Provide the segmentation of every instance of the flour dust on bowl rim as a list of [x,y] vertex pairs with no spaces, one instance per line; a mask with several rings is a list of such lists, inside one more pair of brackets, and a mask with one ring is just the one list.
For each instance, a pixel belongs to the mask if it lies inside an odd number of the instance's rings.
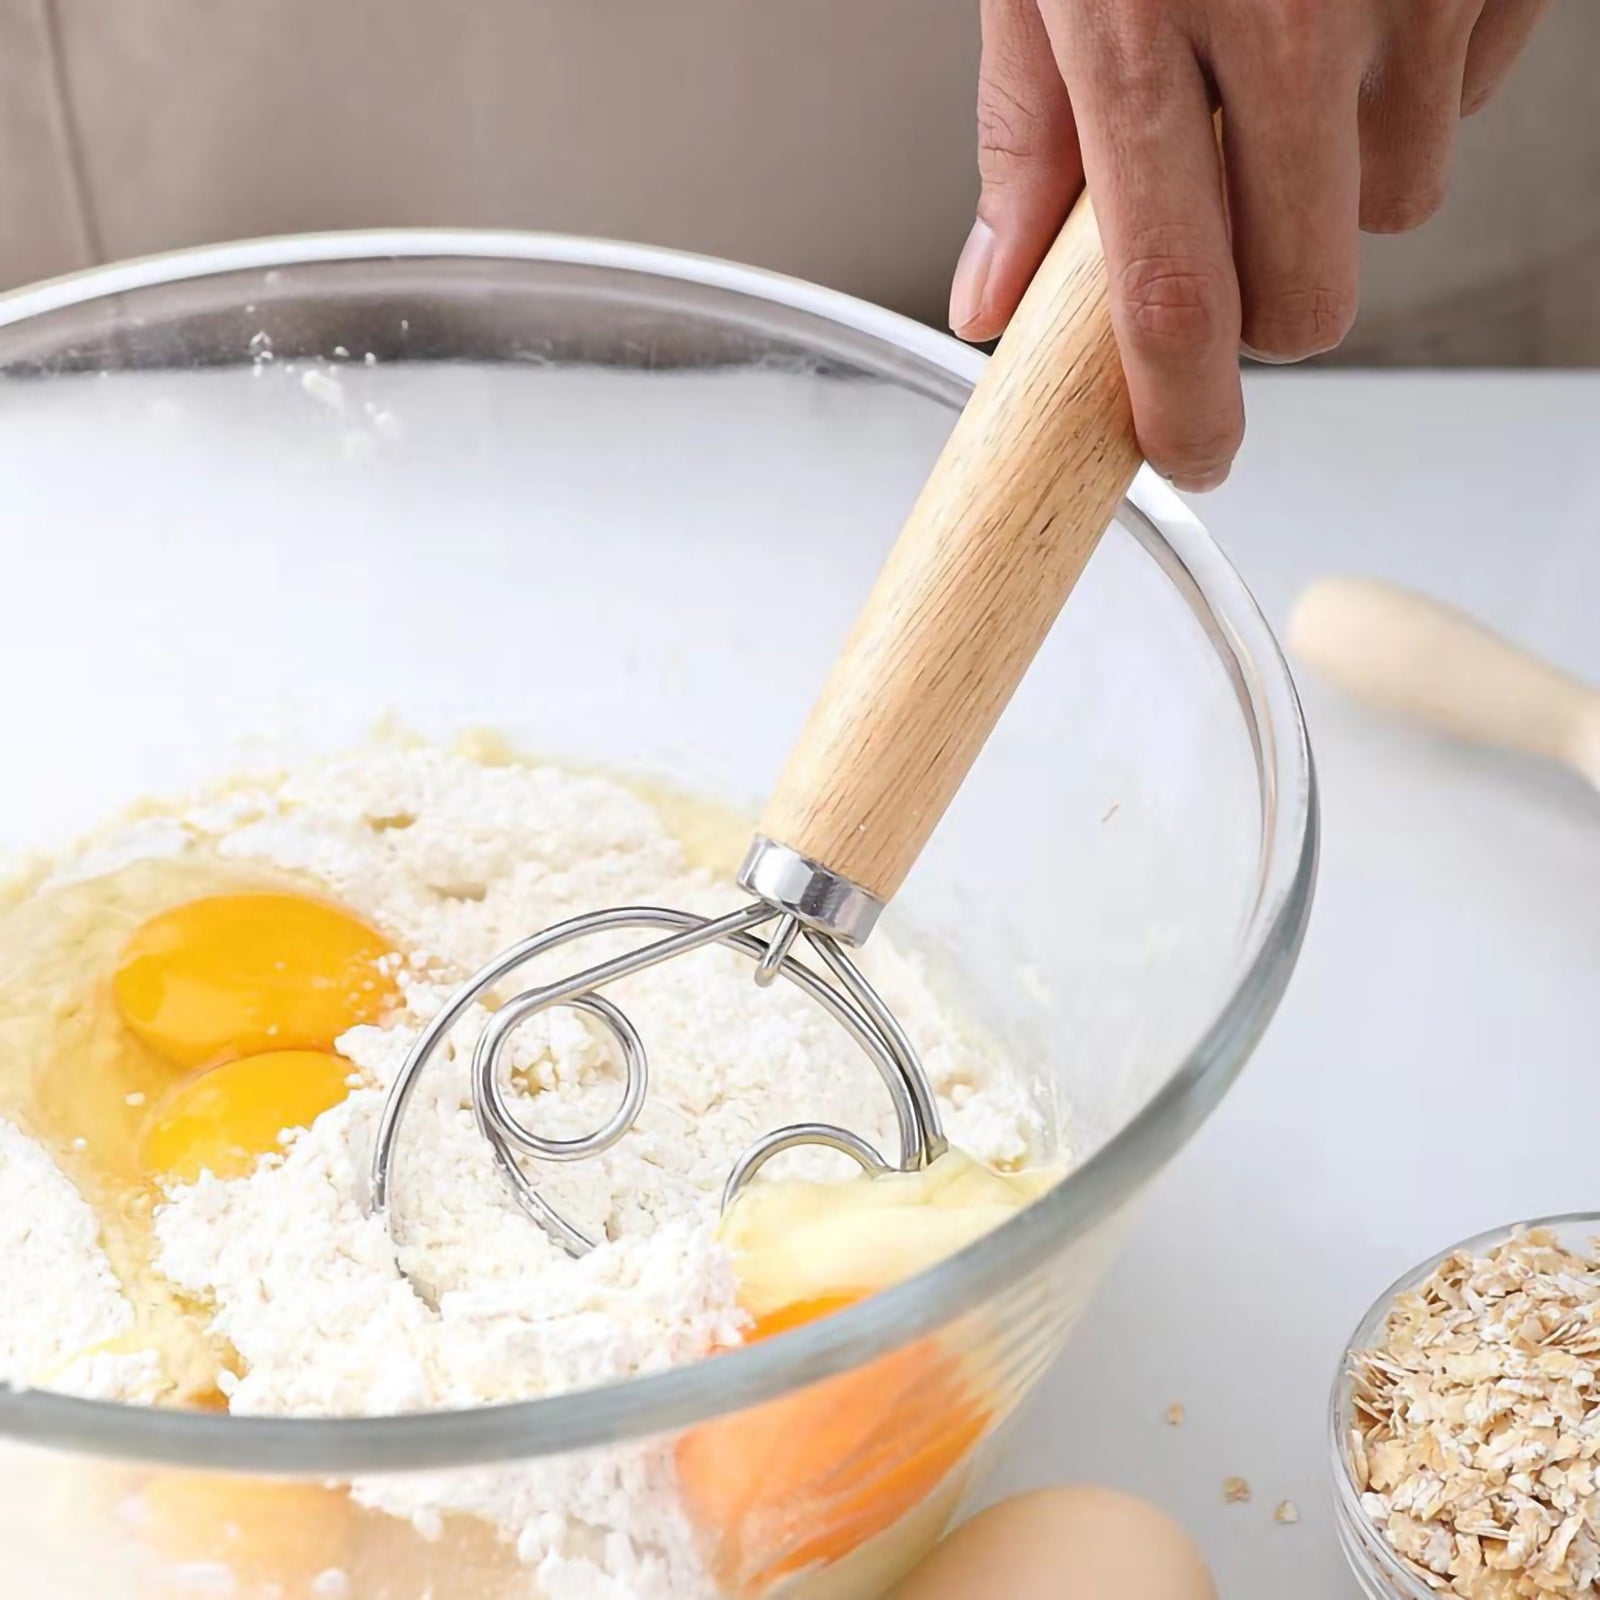
[[[725,262],[601,241],[518,234],[400,231],[256,241],[112,266],[0,297],[0,473],[10,487],[0,550],[27,604],[0,643],[0,689],[14,780],[0,800],[0,850],[46,849],[150,793],[175,793],[246,764],[258,735],[299,752],[344,748],[391,714],[424,738],[492,727],[522,750],[669,783],[752,808],[766,790],[982,361],[950,338],[845,296]],[[888,921],[1030,1077],[1040,1109],[1063,1120],[1074,1165],[1063,1183],[975,1246],[841,1314],[698,1364],[530,1402],[415,1415],[288,1420],[152,1410],[29,1392],[0,1394],[0,1451],[23,1594],[109,1595],[140,1581],[140,1533],[118,1510],[189,1484],[191,1521],[217,1485],[254,1485],[262,1527],[274,1526],[272,1496],[355,1480],[361,1536],[325,1562],[362,1592],[411,1598],[365,1577],[410,1485],[515,1484],[535,1499],[559,1477],[577,1523],[669,1476],[673,1445],[700,1428],[940,1342],[982,1379],[975,1450],[1048,1366],[1114,1250],[1133,1200],[1215,1106],[1260,1037],[1289,979],[1309,913],[1317,842],[1316,787],[1298,703],[1280,651],[1242,583],[1181,499],[1144,472]],[[880,1594],[943,1524],[965,1481],[967,1451],[893,1548],[876,1536],[851,1553],[803,1548],[770,1578],[797,1592]],[[488,1596],[498,1553],[451,1556]],[[227,1513],[247,1533],[258,1510],[248,1498]]]

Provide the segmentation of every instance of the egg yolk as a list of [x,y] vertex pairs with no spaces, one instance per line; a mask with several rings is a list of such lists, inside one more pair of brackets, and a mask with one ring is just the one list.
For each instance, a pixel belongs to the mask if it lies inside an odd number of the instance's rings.
[[[704,1537],[717,1578],[734,1596],[755,1597],[803,1569],[835,1563],[893,1525],[932,1494],[973,1449],[986,1431],[990,1417],[956,1356],[929,1338],[809,1388],[692,1429],[678,1442],[677,1463],[688,1509]],[[845,1307],[858,1297],[830,1297],[790,1305],[757,1320],[748,1340],[772,1337]]]
[[277,1149],[284,1130],[304,1128],[347,1096],[351,1064],[344,1058],[326,1052],[288,1051],[249,1056],[206,1071],[179,1084],[158,1105],[144,1135],[142,1153],[145,1170],[170,1181],[194,1182],[205,1169],[223,1179],[246,1175],[260,1157]]
[[143,1487],[141,1537],[157,1563],[140,1590],[140,1600],[180,1600],[197,1592],[193,1574],[197,1567],[224,1569],[240,1594],[266,1593],[298,1597],[314,1594],[317,1576],[347,1564],[352,1534],[350,1502],[344,1493],[304,1483],[172,1471],[153,1478]]
[[113,978],[114,999],[127,1026],[148,1046],[175,1065],[193,1070],[264,1052],[331,1049],[338,1036],[355,1025],[377,1021],[397,998],[393,980],[377,965],[392,949],[376,930],[340,907],[291,893],[264,892],[218,895],[185,903],[146,922],[132,935]]

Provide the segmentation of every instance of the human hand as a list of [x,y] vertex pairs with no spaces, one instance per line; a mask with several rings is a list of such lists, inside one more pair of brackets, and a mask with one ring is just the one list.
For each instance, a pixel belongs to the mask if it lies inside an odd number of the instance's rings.
[[[1358,300],[1358,231],[1399,232],[1424,222],[1442,203],[1459,119],[1485,104],[1514,62],[1548,0],[981,0],[984,38],[979,104],[981,201],[951,292],[951,327],[975,342],[999,336],[1088,176],[1108,264],[1113,317],[1143,451],[1152,464],[1184,489],[1211,489],[1224,479],[1244,432],[1238,349],[1268,361],[1294,361],[1334,347],[1351,327]],[[1221,106],[1221,154],[1212,111]]]

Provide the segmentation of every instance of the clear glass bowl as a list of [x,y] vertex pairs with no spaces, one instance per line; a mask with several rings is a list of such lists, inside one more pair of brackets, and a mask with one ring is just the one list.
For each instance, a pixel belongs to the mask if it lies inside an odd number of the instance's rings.
[[[315,749],[355,741],[389,712],[423,735],[488,725],[537,752],[658,776],[754,808],[777,766],[982,361],[948,337],[842,296],[722,262],[592,241],[484,233],[401,232],[248,242],[107,268],[0,298],[0,553],[13,595],[0,653],[8,780],[0,789],[0,847],[46,847],[129,803],[235,769],[254,735]],[[17,1600],[171,1597],[231,1581],[233,1595],[412,1600],[590,1593],[447,1520],[433,1540],[320,1484],[514,1482],[558,1511],[614,1572],[650,1545],[630,1511],[671,1486],[674,1442],[721,1416],[811,1419],[804,1405],[931,1349],[980,1397],[950,1411],[966,1442],[937,1492],[904,1505],[906,1441],[878,1441],[872,1459],[839,1464],[835,1490],[788,1506],[787,1557],[690,1593],[880,1596],[939,1533],[983,1448],[1052,1360],[1115,1248],[1131,1201],[1214,1107],[1258,1040],[1289,978],[1308,914],[1317,851],[1315,786],[1298,704],[1278,648],[1239,579],[1178,497],[1145,473],[892,916],[940,964],[971,1014],[1031,1069],[1040,1099],[1066,1108],[1075,1169],[1060,1187],[975,1247],[842,1315],[704,1364],[531,1404],[363,1420],[264,1420],[122,1408],[38,1393],[0,1393],[0,1538]],[[645,1562],[617,1593],[665,1593]],[[735,1526],[716,1549],[767,1536]]]
[[1482,1257],[1507,1242],[1516,1230],[1547,1229],[1569,1248],[1585,1247],[1600,1234],[1600,1213],[1575,1213],[1507,1225],[1455,1243],[1412,1269],[1388,1287],[1367,1312],[1347,1345],[1334,1382],[1328,1415],[1335,1518],[1341,1548],[1364,1594],[1371,1600],[1437,1600],[1439,1592],[1420,1580],[1397,1556],[1379,1528],[1364,1511],[1349,1447],[1355,1418],[1351,1363],[1356,1354],[1372,1348],[1380,1339],[1392,1308],[1399,1298],[1420,1288],[1449,1258],[1459,1253]]

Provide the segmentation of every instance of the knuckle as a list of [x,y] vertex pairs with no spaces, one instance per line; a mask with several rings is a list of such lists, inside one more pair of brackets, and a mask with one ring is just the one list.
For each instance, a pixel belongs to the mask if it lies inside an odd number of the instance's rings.
[[1453,44],[1470,34],[1482,6],[1465,4],[1463,0],[1407,0],[1406,20],[1414,39],[1421,43]]
[[988,91],[980,101],[978,116],[979,171],[985,186],[1002,186],[1017,180],[1043,152],[1039,119],[1007,91]]
[[1365,20],[1366,6],[1331,3],[1326,0],[1276,0],[1269,12],[1271,22],[1260,31],[1254,47],[1258,53],[1255,65],[1258,81],[1287,87],[1302,105],[1315,106],[1321,112],[1344,106],[1351,95],[1357,94],[1370,50]]
[[1230,295],[1226,277],[1219,267],[1180,239],[1155,235],[1139,240],[1117,277],[1130,336],[1146,346],[1188,348],[1206,345],[1229,335]]
[[1459,0],[1408,0],[1405,10],[1405,20],[1409,28],[1417,33],[1431,33],[1438,30],[1449,13],[1461,10]]
[[1032,150],[1038,139],[1040,118],[1011,87],[1000,73],[986,69],[980,77],[977,119],[980,149],[1005,156],[1024,156]]
[[986,187],[1002,187],[1028,179],[1038,168],[1056,166],[1075,145],[1075,134],[1069,115],[1045,96],[1037,100],[1029,94],[1025,75],[987,57],[980,76],[977,116],[979,172]]
[[1093,67],[1099,95],[1110,104],[1124,108],[1127,121],[1131,124],[1138,120],[1134,107],[1160,105],[1170,93],[1173,75],[1164,53],[1152,48],[1142,48],[1130,42],[1131,34],[1108,41]]
[[1356,297],[1350,290],[1319,286],[1282,289],[1255,299],[1244,321],[1244,338],[1251,351],[1283,361],[1300,360],[1330,350],[1341,342],[1356,319]]
[[1100,90],[1122,102],[1152,100],[1167,92],[1173,77],[1173,24],[1164,5],[1147,3],[1108,4],[1103,0],[1093,20],[1092,32],[1096,45],[1083,64]]
[[1332,20],[1339,12],[1313,0],[1279,0],[1272,13],[1272,23],[1263,42],[1268,53],[1273,71],[1295,85],[1313,84],[1327,64]]

